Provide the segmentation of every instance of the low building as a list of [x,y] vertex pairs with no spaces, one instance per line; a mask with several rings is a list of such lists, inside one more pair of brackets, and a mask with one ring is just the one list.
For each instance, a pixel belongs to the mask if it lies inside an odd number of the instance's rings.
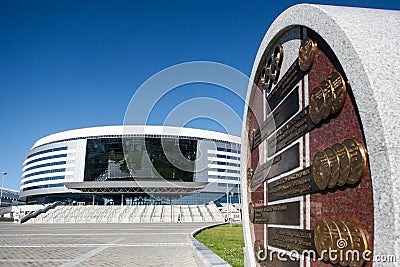
[[8,206],[9,206],[14,202],[16,202],[19,198],[19,191],[11,189],[3,188],[1,188],[1,207]]

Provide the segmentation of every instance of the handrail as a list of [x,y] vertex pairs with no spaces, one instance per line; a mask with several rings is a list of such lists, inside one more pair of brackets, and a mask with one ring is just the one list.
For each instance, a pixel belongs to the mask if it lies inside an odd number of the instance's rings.
[[43,213],[45,213],[49,210],[54,208],[59,205],[63,204],[64,203],[60,201],[56,201],[56,202],[41,209],[35,211],[35,212],[28,214],[21,218],[19,222],[22,223],[24,223],[30,219],[35,218],[39,215]]
[[5,215],[3,214],[10,213],[12,210],[12,206],[7,206],[9,207],[4,207],[0,208],[0,215]]

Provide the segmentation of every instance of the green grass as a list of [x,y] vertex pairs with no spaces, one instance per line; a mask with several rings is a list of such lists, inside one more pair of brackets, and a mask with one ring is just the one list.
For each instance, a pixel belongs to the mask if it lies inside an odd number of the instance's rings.
[[231,228],[229,224],[223,225],[208,229],[206,229],[195,235],[195,238],[227,262],[234,267],[240,267],[244,266],[244,256],[243,252],[244,242],[242,226],[241,224],[233,224]]

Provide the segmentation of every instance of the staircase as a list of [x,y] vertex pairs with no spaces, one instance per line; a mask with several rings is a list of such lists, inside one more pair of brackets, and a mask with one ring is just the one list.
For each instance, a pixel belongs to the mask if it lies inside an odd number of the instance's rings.
[[57,205],[44,211],[39,212],[30,218],[26,220],[26,223],[166,223],[177,222],[180,213],[181,222],[187,223],[194,222],[223,222],[224,218],[222,214],[213,202],[206,205],[145,205],[123,206],[94,206],[90,205],[84,206],[71,206]]

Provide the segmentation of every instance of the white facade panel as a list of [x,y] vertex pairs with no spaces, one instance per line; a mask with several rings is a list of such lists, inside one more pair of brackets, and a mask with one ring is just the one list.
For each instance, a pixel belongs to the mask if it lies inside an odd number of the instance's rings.
[[72,177],[67,177],[76,182],[83,182],[84,180],[85,161],[87,140],[85,139],[80,139],[82,140],[77,140],[75,141],[76,145],[76,151],[75,171],[75,175]]

